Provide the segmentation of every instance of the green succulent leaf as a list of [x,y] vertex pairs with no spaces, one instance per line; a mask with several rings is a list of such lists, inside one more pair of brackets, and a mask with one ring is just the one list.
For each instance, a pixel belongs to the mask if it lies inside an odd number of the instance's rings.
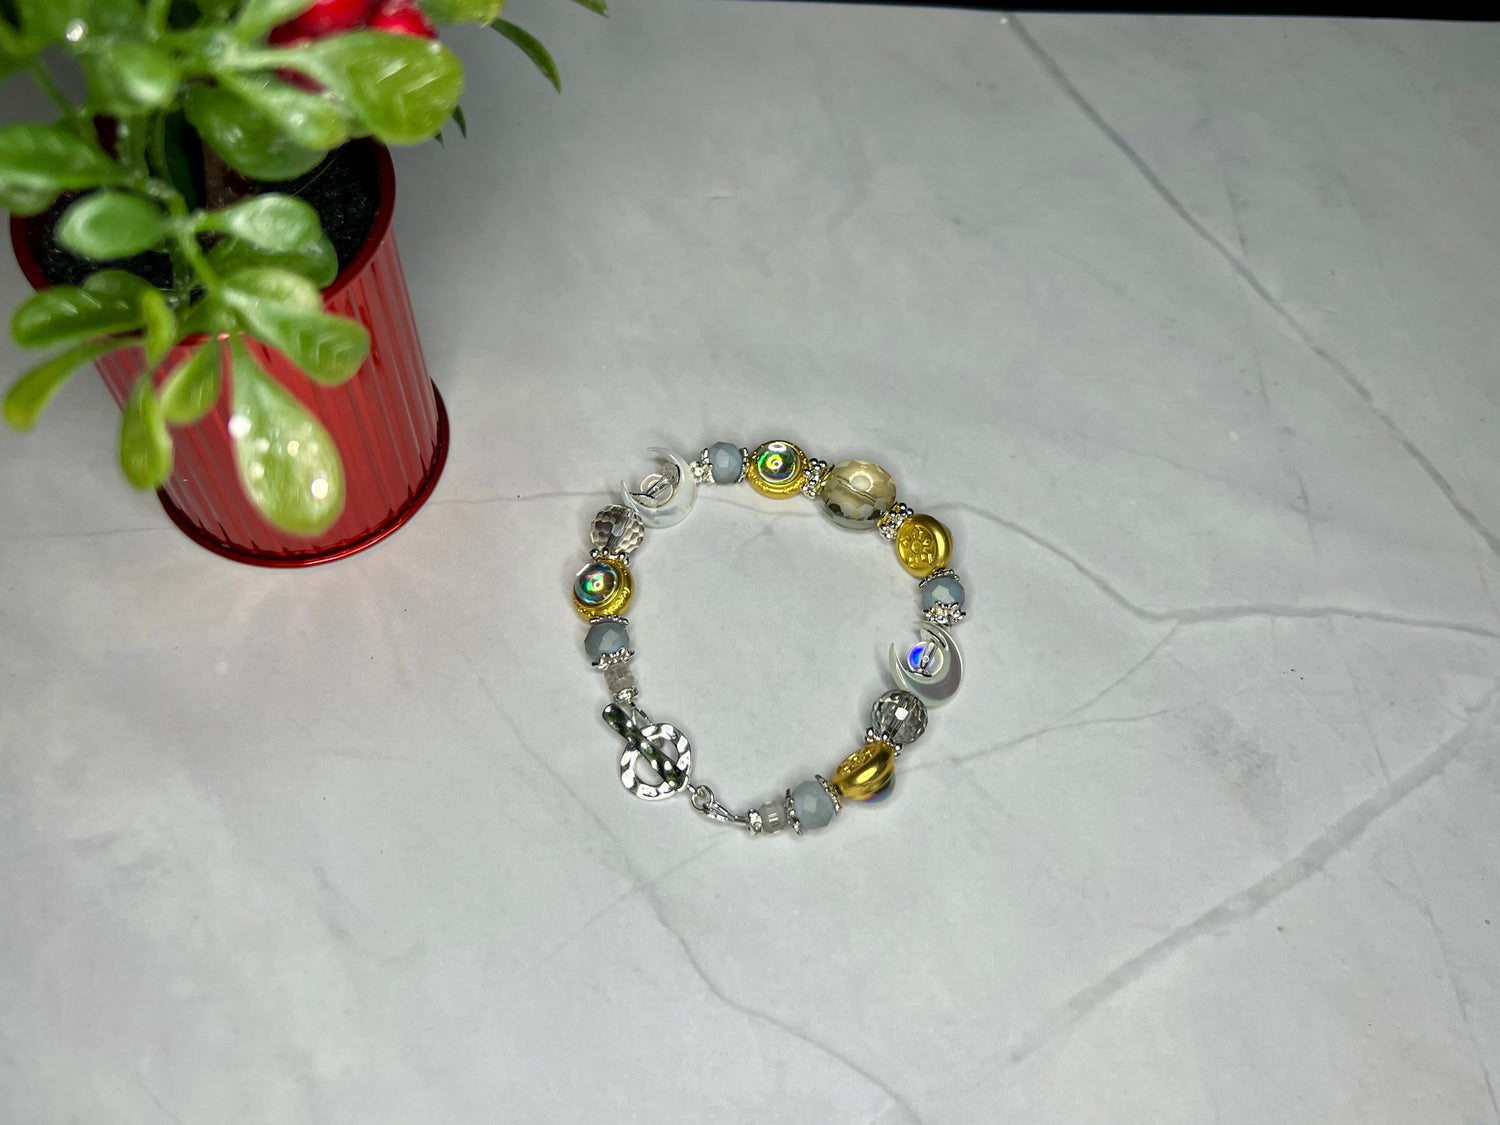
[[157,488],[165,482],[171,471],[173,452],[160,401],[156,396],[150,374],[146,372],[137,381],[123,411],[119,451],[121,467],[131,484],[141,490]]
[[[186,117],[203,139],[230,167],[251,178],[264,181],[286,180],[302,174],[317,165],[324,156],[320,151],[298,144],[286,135],[274,120],[236,94],[218,87],[196,86],[189,91],[186,104]],[[0,165],[0,182],[3,182],[3,165]]]
[[12,321],[12,334],[16,343],[24,347],[49,347],[76,342],[82,338],[110,334],[139,328],[144,320],[138,292],[125,296],[118,293],[68,286],[58,286],[36,292],[17,308]]
[[99,270],[85,278],[83,285],[85,291],[98,297],[118,300],[124,302],[139,302],[145,292],[152,291],[154,287],[136,275],[121,269]]
[[163,109],[172,105],[182,77],[180,69],[169,53],[147,43],[112,39],[109,44],[86,53],[81,61],[89,79],[90,103],[97,109],[120,115],[137,114],[145,110]]
[[80,366],[120,346],[117,340],[94,340],[74,347],[48,359],[24,373],[12,386],[5,397],[3,410],[7,423],[19,430],[28,430],[33,427],[48,403]]
[[209,252],[208,261],[222,277],[253,268],[266,267],[292,271],[306,278],[323,290],[332,284],[338,273],[338,261],[336,251],[327,237],[320,234],[316,239],[288,252],[266,252],[232,237],[224,239]]
[[312,6],[313,0],[247,0],[235,22],[236,33],[243,41],[258,39],[273,28],[301,14]]
[[421,0],[421,6],[428,16],[436,22],[442,24],[476,23],[487,24],[497,18],[504,7],[505,0]]
[[306,278],[290,271],[276,268],[249,268],[226,278],[225,299],[238,311],[243,313],[259,304],[282,306],[291,311],[302,313],[322,313],[323,305],[320,290]]
[[324,150],[335,148],[349,139],[351,123],[344,108],[333,97],[300,89],[267,74],[247,76],[227,71],[219,76],[223,85],[258,110],[294,142],[309,149]]
[[154,370],[166,356],[178,338],[177,323],[174,313],[159,290],[150,287],[140,296],[140,306],[145,324],[145,346],[147,367]]
[[161,389],[160,396],[163,415],[168,422],[178,425],[188,425],[198,421],[212,409],[221,392],[222,384],[220,343],[211,339],[200,346],[172,369]]
[[560,93],[560,77],[555,62],[541,42],[528,32],[512,23],[502,20],[496,20],[490,26],[522,50]]
[[333,36],[284,52],[287,66],[306,72],[344,98],[377,139],[389,144],[414,144],[429,139],[440,130],[462,93],[464,82],[462,67],[456,56],[437,41],[376,31],[358,31]]
[[40,193],[117,184],[126,180],[125,170],[95,146],[76,134],[61,127],[30,124],[16,124],[0,127],[0,190]]
[[117,191],[98,191],[79,199],[67,208],[56,228],[56,240],[65,248],[83,257],[98,260],[125,258],[156,246],[162,241],[167,229],[167,216],[156,204],[139,196]]
[[319,217],[316,211],[305,201],[289,195],[272,193],[256,196],[209,216],[208,223],[210,229],[223,231],[260,250],[276,253],[290,253],[318,239],[322,234]]
[[24,217],[35,215],[47,209],[56,197],[57,193],[52,190],[18,186],[8,186],[0,185],[0,206],[14,214]]
[[265,268],[245,270],[226,279],[224,297],[254,336],[288,355],[312,380],[335,385],[355,375],[369,351],[369,331],[353,320],[325,313],[318,288],[304,277],[285,270]]
[[255,361],[239,336],[230,340],[232,372],[232,412],[229,425],[241,484],[259,511],[277,527],[296,534],[313,535],[325,530],[341,513],[344,502],[344,469],[330,435],[290,393],[273,381]]

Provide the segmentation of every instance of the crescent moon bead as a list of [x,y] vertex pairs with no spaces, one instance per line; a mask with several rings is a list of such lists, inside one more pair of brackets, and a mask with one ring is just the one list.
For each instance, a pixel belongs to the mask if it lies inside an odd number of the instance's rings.
[[929,707],[938,707],[949,701],[961,686],[963,671],[961,654],[950,633],[940,625],[921,622],[918,626],[919,639],[915,644],[905,645],[898,643],[891,646],[889,658],[891,674],[897,686],[913,694]]
[[653,446],[650,450],[662,459],[659,471],[644,478],[638,491],[633,491],[622,481],[621,492],[625,502],[647,528],[656,529],[670,527],[682,521],[691,510],[696,499],[697,485],[688,462],[673,452]]

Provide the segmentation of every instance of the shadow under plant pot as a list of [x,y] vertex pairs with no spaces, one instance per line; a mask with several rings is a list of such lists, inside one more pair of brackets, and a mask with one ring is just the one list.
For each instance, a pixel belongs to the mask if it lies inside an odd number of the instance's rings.
[[[449,431],[445,407],[427,372],[391,224],[395,200],[395,174],[386,148],[364,140],[346,146],[304,179],[328,178],[331,168],[342,190],[363,188],[374,196],[373,218],[361,243],[356,232],[351,255],[323,294],[327,311],[358,320],[370,331],[370,352],[356,376],[335,387],[314,383],[280,353],[247,338],[246,343],[256,360],[322,424],[336,444],[345,470],[345,509],[327,529],[310,538],[277,529],[260,514],[242,488],[237,474],[228,386],[212,410],[195,424],[172,428],[174,459],[171,477],[157,493],[170,519],[193,540],[219,554],[239,562],[272,567],[306,566],[342,558],[369,547],[405,524],[430,495],[446,461]],[[74,281],[60,275],[51,238],[55,214],[11,220],[12,243],[22,272],[35,289]],[[141,348],[124,348],[94,362],[115,400],[123,407],[146,361]],[[152,375],[157,385],[203,338],[179,343]],[[323,214],[325,229],[335,227],[325,209],[340,207],[337,190],[324,202],[313,189],[298,192]]]

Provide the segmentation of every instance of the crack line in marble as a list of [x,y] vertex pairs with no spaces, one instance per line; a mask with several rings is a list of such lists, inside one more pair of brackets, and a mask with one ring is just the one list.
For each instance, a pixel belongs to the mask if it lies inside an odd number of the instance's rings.
[[500,495],[474,498],[452,497],[435,498],[427,502],[429,507],[435,507],[455,505],[468,506],[478,506],[512,504],[523,504],[535,501],[562,499],[585,499],[599,496],[603,490],[595,491],[561,491],[537,493],[528,495]]
[[1056,719],[1034,730],[969,754],[950,756],[938,759],[929,758],[905,768],[903,772],[911,773],[938,766],[949,766],[982,758],[1022,745],[1056,731],[1094,725],[1140,721],[1179,711],[1179,707],[1167,708],[1141,715],[1120,717],[1105,717],[1068,722],[1075,716],[1096,705],[1148,663],[1174,636],[1180,626],[1174,623],[1144,654],[1121,674],[1087,700],[1075,706]]
[[[639,893],[657,921],[677,941],[689,966],[710,993],[727,1007],[771,1025],[833,1059],[878,1089],[916,1125],[921,1125],[921,1119],[912,1106],[897,1092],[878,1077],[833,1047],[772,1016],[730,996],[710,978],[684,935],[667,920],[656,886],[662,878],[717,846],[717,841],[691,855],[658,878],[649,878],[629,856],[624,843],[551,765],[529,748],[518,726],[483,677],[476,677],[477,684],[490,701],[496,712],[510,728],[525,753],[539,764],[586,813],[603,835],[615,845],[617,854],[634,878],[632,888],[599,913],[606,913],[619,902]],[[578,932],[595,922],[596,917],[587,920]]]
[[1118,965],[1105,976],[1079,990],[1040,1020],[1035,1028],[1004,1054],[1008,1064],[1015,1066],[1071,1030],[1180,949],[1203,936],[1218,932],[1253,916],[1324,869],[1329,862],[1353,846],[1385,814],[1439,774],[1464,751],[1480,740],[1475,734],[1480,714],[1491,709],[1500,693],[1498,682],[1480,703],[1467,711],[1468,721],[1420,761],[1346,812],[1290,859],[1254,883],[1238,891]]
[[835,1048],[768,1013],[736,999],[724,991],[708,974],[688,941],[667,919],[661,903],[654,889],[645,889],[642,896],[661,926],[675,939],[690,967],[708,991],[728,1008],[768,1024],[815,1049],[841,1064],[879,1090],[915,1125],[921,1125],[921,1119],[912,1105],[893,1088],[878,1076]]
[[1383,611],[1321,605],[1305,606],[1270,603],[1250,603],[1238,605],[1188,607],[1173,610],[1155,609],[1139,605],[1129,599],[1105,578],[1058,545],[1022,525],[971,503],[957,502],[934,507],[934,511],[952,509],[964,511],[1011,531],[1065,562],[1108,598],[1137,618],[1153,622],[1175,622],[1181,625],[1231,622],[1247,618],[1270,617],[1315,619],[1330,617],[1340,617],[1376,623],[1457,632],[1493,640],[1500,639],[1500,631],[1469,623],[1428,619]]
[[1375,417],[1429,479],[1460,518],[1484,541],[1494,555],[1500,558],[1500,539],[1460,497],[1448,479],[1378,402],[1369,387],[1306,328],[1270,290],[1253,269],[1188,210],[1161,177],[1087,99],[1053,57],[1035,39],[1013,12],[1006,23],[1023,47],[1058,88],[1103,135],[1120,152],[1175,215],[1215,251],[1312,353],[1325,362]]

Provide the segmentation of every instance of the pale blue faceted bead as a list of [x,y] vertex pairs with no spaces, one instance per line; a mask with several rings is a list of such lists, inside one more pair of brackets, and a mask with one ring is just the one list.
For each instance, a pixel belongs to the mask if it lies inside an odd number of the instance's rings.
[[961,583],[956,577],[946,575],[927,579],[920,586],[923,610],[928,610],[940,605],[962,606],[965,598],[965,592]]
[[743,474],[743,458],[740,448],[728,442],[720,441],[710,446],[708,452],[711,476],[714,484],[732,484],[738,482]]
[[804,829],[819,829],[828,825],[834,817],[836,810],[832,799],[822,784],[816,780],[806,780],[793,789],[793,802],[799,821]]
[[586,634],[584,641],[585,650],[591,661],[596,662],[606,655],[630,649],[630,639],[627,626],[616,621],[598,620],[591,625]]

